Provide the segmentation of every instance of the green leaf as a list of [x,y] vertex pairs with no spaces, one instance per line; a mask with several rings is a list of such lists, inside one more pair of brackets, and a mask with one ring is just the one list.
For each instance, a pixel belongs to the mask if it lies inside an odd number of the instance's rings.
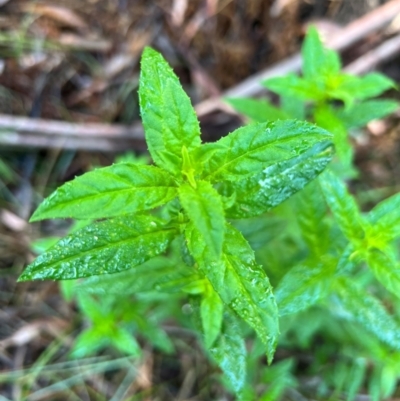
[[189,249],[197,262],[201,271],[206,275],[213,287],[226,305],[231,308],[246,322],[254,329],[266,347],[268,360],[271,361],[275,350],[279,333],[278,318],[278,311],[269,281],[263,269],[255,262],[254,253],[239,231],[228,225],[224,242],[222,258],[216,259],[202,240],[194,226],[189,223],[186,233]]
[[388,242],[400,236],[400,193],[398,193],[381,202],[372,209],[369,213],[367,219],[373,226],[375,236],[381,239],[385,242]]
[[253,120],[258,122],[262,122],[288,119],[291,117],[286,113],[265,100],[258,100],[247,98],[229,98],[225,100],[237,111]]
[[384,253],[376,249],[372,249],[368,251],[367,262],[376,277],[387,290],[391,292],[398,297],[400,297],[400,266],[398,262]]
[[139,345],[134,336],[125,329],[116,327],[113,332],[111,338],[111,344],[115,347],[120,351],[125,354],[136,356],[138,356],[142,353]]
[[323,220],[327,213],[327,209],[318,181],[313,181],[306,186],[296,197],[296,213],[297,221],[301,230],[302,238],[306,243],[310,250],[312,256],[317,257],[321,256],[327,251],[329,239],[329,229]]
[[320,101],[325,100],[327,96],[325,87],[320,83],[306,80],[294,74],[288,74],[287,76],[272,78],[262,82],[263,86],[264,86],[273,92],[285,97],[293,97],[304,101],[309,100]]
[[209,248],[217,256],[221,254],[222,246],[224,239],[225,223],[223,207],[221,198],[217,191],[212,186],[209,182],[203,181],[198,181],[196,189],[188,184],[184,184],[179,187],[179,196],[182,206]]
[[201,317],[204,334],[204,340],[206,348],[210,349],[220,333],[223,319],[223,304],[218,294],[214,290],[210,285],[206,292],[203,296],[201,301],[200,310]]
[[393,100],[380,100],[369,100],[358,103],[349,108],[344,108],[335,112],[337,116],[347,128],[359,128],[364,126],[372,120],[382,118],[392,113],[399,108],[399,103]]
[[108,338],[104,337],[103,333],[96,330],[97,329],[93,327],[84,331],[76,338],[72,349],[70,353],[70,358],[82,358],[94,354],[98,351],[105,347],[110,343]]
[[141,68],[139,94],[142,121],[145,131],[146,140],[150,153],[157,164],[169,171],[176,174],[180,172],[182,163],[181,156],[181,150],[184,145],[190,152],[201,144],[199,123],[189,98],[183,90],[176,76],[168,64],[159,53],[150,48],[145,48],[141,61]]
[[335,97],[335,93],[340,94],[348,94],[352,99],[363,100],[374,97],[378,96],[388,89],[395,87],[395,83],[390,79],[383,75],[379,73],[372,73],[364,75],[363,77],[357,77],[349,75],[343,75],[347,79],[343,79],[342,83],[332,92],[332,96]]
[[303,60],[303,65],[302,69],[304,77],[308,80],[314,80],[327,75],[334,75],[339,73],[341,67],[339,58],[336,52],[325,48],[322,43],[317,30],[315,27],[310,27],[305,38],[301,51]]
[[240,394],[245,384],[246,374],[246,349],[243,337],[233,319],[229,319],[228,324],[225,325],[224,332],[218,339],[214,347],[210,351],[213,358],[223,371],[230,385],[237,394]]
[[317,143],[330,139],[330,133],[309,123],[291,120],[252,124],[238,129],[217,142],[218,147],[210,158],[205,164],[204,168],[207,179],[217,182],[222,180],[236,181],[248,177],[252,177],[257,173],[269,166],[282,161],[299,155]]
[[177,196],[177,190],[171,177],[165,171],[153,166],[146,166],[127,163],[121,163],[89,172],[59,187],[52,195],[45,199],[32,216],[30,221],[36,221],[51,218],[62,218],[69,217],[79,219],[93,219],[119,216],[155,208],[171,200]]
[[330,141],[323,141],[318,143],[300,155],[284,161],[277,163],[266,168],[258,174],[255,174],[250,178],[226,185],[224,195],[229,196],[235,196],[235,204],[225,212],[228,218],[240,218],[256,216],[278,205],[303,188],[320,174],[331,160],[334,150]]
[[334,265],[331,263],[321,263],[315,266],[303,264],[296,266],[289,271],[280,282],[275,291],[280,316],[297,313],[315,304],[321,299],[325,297],[328,293],[334,272]]
[[362,288],[355,284],[352,278],[338,277],[335,281],[334,286],[334,290],[337,296],[334,297],[333,312],[340,317],[350,321],[356,322],[363,326],[368,331],[373,334],[381,341],[400,351],[400,326],[386,310],[378,300],[367,292]]
[[60,241],[48,251],[38,257],[33,263],[29,265],[20,277],[18,281],[24,281],[36,279],[72,279],[100,274],[116,273],[136,266],[165,251],[170,242],[176,234],[175,228],[166,227],[164,222],[152,216],[133,216],[129,215],[105,221],[85,227],[77,232],[66,237]]
[[356,245],[359,245],[359,240],[364,238],[364,232],[363,221],[357,204],[356,203],[354,198],[349,193],[343,182],[335,175],[327,170],[319,179],[320,180],[320,184],[326,200],[340,228],[345,236]]

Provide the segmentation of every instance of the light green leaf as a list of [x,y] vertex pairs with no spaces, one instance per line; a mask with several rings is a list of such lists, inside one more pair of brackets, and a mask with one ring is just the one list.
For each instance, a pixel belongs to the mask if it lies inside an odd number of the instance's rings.
[[314,27],[310,27],[305,38],[301,51],[303,60],[303,65],[302,69],[304,77],[308,80],[315,80],[324,76],[339,74],[341,66],[339,57],[336,52],[333,51],[324,47],[319,36],[317,29]]
[[41,204],[32,216],[30,221],[36,221],[51,218],[62,218],[69,217],[79,219],[93,219],[119,216],[155,208],[171,200],[177,196],[177,190],[171,177],[165,171],[153,166],[146,166],[129,163],[121,163],[89,172],[61,186]]
[[331,160],[334,150],[330,141],[323,141],[316,144],[302,154],[287,160],[272,165],[266,168],[261,172],[247,179],[232,183],[227,184],[224,189],[226,196],[235,196],[235,204],[225,212],[228,218],[240,218],[256,216],[278,205],[303,188],[320,174]]
[[326,251],[329,244],[329,229],[323,220],[327,212],[327,207],[317,180],[308,184],[296,197],[296,213],[297,221],[301,231],[302,238],[306,243],[310,250],[312,256],[317,257],[322,256]]
[[223,248],[222,258],[216,259],[211,253],[193,225],[189,223],[186,233],[189,249],[197,262],[201,271],[206,275],[215,290],[227,306],[231,308],[246,322],[254,329],[266,347],[268,360],[271,361],[275,350],[279,333],[278,318],[278,311],[269,281],[263,269],[255,262],[254,253],[239,231],[228,225]]
[[379,100],[369,100],[358,103],[349,108],[344,108],[336,111],[337,116],[347,128],[359,128],[364,126],[372,120],[382,118],[392,113],[399,108],[399,103],[393,100],[377,99]]
[[387,290],[391,292],[398,297],[400,297],[400,267],[399,263],[395,260],[377,249],[372,249],[368,251],[367,262],[376,277]]
[[126,330],[122,328],[117,327],[113,330],[111,340],[111,344],[115,347],[120,351],[125,354],[136,356],[138,356],[142,353],[139,345],[133,335]]
[[247,98],[229,98],[225,100],[235,109],[235,110],[244,115],[255,121],[260,122],[273,121],[278,120],[282,120],[291,118],[289,115],[280,109],[274,106],[266,100],[259,100]]
[[154,161],[160,166],[173,173],[179,173],[181,169],[181,150],[184,145],[190,152],[201,144],[199,124],[196,115],[189,98],[183,90],[176,76],[168,64],[159,53],[150,48],[145,48],[141,61],[141,68],[139,94],[141,113],[147,144]]
[[210,285],[202,298],[200,306],[200,311],[204,336],[204,342],[207,349],[210,349],[220,333],[223,319],[223,304],[219,296],[214,290]]
[[209,182],[203,181],[198,181],[195,188],[188,184],[184,184],[179,187],[179,196],[182,206],[190,219],[193,223],[207,245],[213,253],[217,256],[221,254],[222,246],[224,239],[225,223],[223,207],[221,198],[217,191],[212,186]]
[[388,89],[395,87],[395,83],[387,77],[379,73],[370,73],[361,77],[357,77],[349,75],[344,75],[345,79],[344,78],[341,84],[336,90],[339,93],[348,93],[352,99],[363,100],[374,97],[378,96]]
[[310,81],[293,74],[289,74],[285,76],[272,78],[262,82],[263,86],[264,86],[273,92],[285,97],[293,97],[304,101],[308,100],[321,101],[326,99],[327,95],[325,87],[318,82]]
[[213,358],[223,371],[229,383],[234,391],[238,394],[240,394],[245,384],[246,376],[246,350],[244,340],[239,329],[238,328],[233,319],[229,319],[228,324],[225,325],[224,333],[219,337],[214,347],[210,351]]
[[355,284],[352,278],[338,277],[334,283],[334,291],[336,295],[333,299],[333,312],[340,317],[350,321],[356,322],[363,326],[368,331],[376,336],[380,340],[397,350],[400,350],[400,326],[386,310],[379,301],[364,289]]
[[217,142],[218,147],[210,158],[205,164],[205,174],[209,180],[216,181],[226,180],[235,181],[253,176],[265,168],[278,162],[298,156],[316,144],[330,139],[330,134],[324,130],[309,123],[295,120],[286,120],[266,123],[255,123],[238,129]]
[[353,196],[350,195],[344,183],[335,175],[332,172],[326,171],[319,179],[322,191],[323,191],[325,198],[340,228],[345,236],[356,245],[360,245],[359,240],[364,238],[364,233],[363,220],[355,200]]
[[70,358],[82,358],[94,354],[105,347],[110,344],[109,338],[106,338],[103,333],[100,332],[93,327],[84,331],[76,338],[72,349],[70,353]]
[[33,263],[29,265],[20,277],[18,281],[24,281],[36,279],[72,279],[94,275],[116,273],[136,266],[165,251],[170,242],[176,234],[175,228],[166,227],[164,222],[152,216],[133,216],[129,215],[94,224],[86,227],[73,234],[69,235],[60,241],[48,251],[38,257]]
[[373,225],[374,235],[385,242],[388,242],[400,236],[400,193],[398,193],[381,202],[372,209],[369,213],[367,219]]
[[293,314],[303,310],[315,304],[321,299],[325,297],[328,293],[334,272],[334,265],[331,263],[321,263],[315,266],[304,264],[296,266],[289,271],[279,283],[275,291],[275,296],[277,301],[280,316]]

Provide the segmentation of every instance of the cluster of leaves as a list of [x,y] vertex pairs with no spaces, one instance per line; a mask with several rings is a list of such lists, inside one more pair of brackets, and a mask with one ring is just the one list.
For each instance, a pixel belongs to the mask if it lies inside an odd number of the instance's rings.
[[[42,254],[24,271],[19,280],[46,279],[67,280],[103,275],[100,285],[109,293],[110,284],[137,288],[137,293],[166,289],[187,293],[198,302],[193,314],[198,315],[206,349],[222,368],[234,391],[241,393],[245,383],[245,342],[237,327],[242,320],[257,333],[269,361],[273,358],[279,335],[279,312],[270,282],[263,268],[257,263],[252,248],[234,224],[234,219],[260,215],[287,199],[319,175],[332,158],[333,150],[330,133],[309,123],[292,120],[251,124],[235,131],[215,143],[201,144],[199,125],[193,108],[173,72],[160,54],[148,48],[143,52],[139,95],[146,140],[155,165],[139,165],[135,163],[121,163],[89,172],[60,187],[40,205],[30,221],[52,218],[102,219],[68,235]],[[114,327],[113,333],[104,329],[103,333],[118,347],[133,351],[135,344],[126,340],[126,332]],[[81,306],[94,322],[99,320],[91,301],[83,299]],[[175,262],[171,265],[165,258],[160,268],[160,257],[166,254]],[[91,331],[84,333],[84,340],[95,336]],[[89,279],[82,285],[92,288],[93,280]]]
[[352,148],[348,139],[348,133],[366,125],[371,120],[384,117],[398,108],[398,104],[395,100],[379,99],[373,99],[389,89],[395,87],[394,82],[382,74],[376,73],[370,73],[360,77],[341,72],[341,62],[337,53],[324,47],[316,29],[311,27],[308,32],[302,48],[302,77],[293,73],[285,76],[272,78],[262,82],[265,87],[280,96],[280,108],[273,105],[268,101],[245,98],[231,98],[227,101],[237,110],[255,121],[271,121],[294,118],[310,120],[332,133],[337,155],[342,165],[342,172],[349,176],[354,175],[354,171],[351,167],[352,159]]
[[[253,227],[250,243],[257,247],[256,257],[264,266],[273,284],[281,320],[281,332],[280,345],[284,347],[309,349],[315,352],[309,374],[322,373],[325,379],[319,386],[321,396],[335,395],[340,398],[345,392],[347,400],[354,400],[357,393],[367,383],[372,400],[380,401],[394,393],[399,375],[400,326],[399,321],[400,268],[399,259],[400,215],[400,193],[379,203],[368,213],[361,213],[356,198],[349,193],[342,177],[344,171],[333,164],[332,168],[272,213],[263,216],[264,223],[246,223]],[[389,79],[376,73],[357,78],[341,73],[337,54],[323,47],[315,29],[310,29],[303,47],[303,77],[293,76],[268,80],[264,85],[281,95],[281,110],[264,101],[248,99],[229,99],[230,104],[255,121],[288,118],[293,110],[330,130],[339,154],[337,164],[345,162],[348,174],[351,150],[347,137],[349,129],[362,126],[372,119],[386,115],[399,105],[395,101],[369,99],[394,85]],[[265,229],[272,223],[283,228],[273,237],[265,238]],[[317,351],[313,345],[314,338],[324,339],[323,345]]]

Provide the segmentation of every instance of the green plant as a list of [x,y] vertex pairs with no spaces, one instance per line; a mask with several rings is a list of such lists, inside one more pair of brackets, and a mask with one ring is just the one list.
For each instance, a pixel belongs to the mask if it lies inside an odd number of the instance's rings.
[[[243,222],[241,228],[256,249],[256,259],[263,264],[272,282],[281,317],[280,324],[281,329],[280,346],[284,348],[307,350],[312,353],[312,362],[308,370],[309,375],[317,374],[323,379],[317,389],[322,398],[354,400],[358,392],[367,386],[372,400],[379,401],[393,394],[398,378],[398,361],[400,346],[399,305],[400,283],[399,279],[400,193],[379,203],[368,213],[362,213],[354,196],[349,193],[343,180],[332,172],[328,171],[270,214],[263,217],[264,222]],[[277,108],[266,101],[249,99],[228,99],[237,110],[257,121],[284,119],[297,113],[298,117],[311,119],[333,133],[339,159],[331,166],[342,177],[348,177],[353,168],[351,161],[352,150],[347,139],[349,129],[362,126],[372,119],[386,115],[399,106],[397,102],[385,100],[366,100],[395,85],[388,78],[375,73],[359,78],[340,73],[340,65],[337,54],[323,47],[315,29],[311,29],[307,35],[303,50],[303,78],[292,75],[267,81],[266,86],[281,95],[281,108]],[[281,227],[280,232],[271,237],[266,237],[266,228],[272,225]],[[317,350],[313,344],[316,338],[320,343],[322,337],[323,341]]]
[[272,121],[291,118],[308,119],[332,133],[337,155],[342,165],[343,173],[348,176],[355,175],[351,165],[353,154],[352,148],[348,139],[348,133],[366,125],[371,120],[384,117],[398,108],[398,101],[384,99],[372,99],[389,89],[395,87],[394,82],[385,76],[375,72],[359,77],[341,72],[341,62],[337,53],[324,47],[315,28],[311,27],[308,32],[302,48],[303,75],[289,74],[285,76],[268,79],[261,83],[267,88],[280,96],[280,108],[273,105],[268,101],[244,98],[231,98],[227,100],[235,109],[244,114],[254,121]]
[[[102,219],[67,236],[41,255],[24,271],[19,280],[46,279],[66,280],[102,275],[100,286],[108,291],[107,282],[131,290],[137,288],[138,293],[147,290],[172,290],[190,294],[206,347],[225,373],[233,390],[240,394],[245,384],[245,347],[239,318],[250,326],[259,336],[270,363],[277,345],[279,330],[277,304],[267,275],[255,259],[253,250],[240,232],[229,220],[259,215],[280,204],[318,176],[330,161],[334,152],[329,133],[309,123],[292,120],[268,123],[257,123],[238,129],[215,143],[201,144],[199,125],[189,100],[169,66],[157,52],[148,48],[143,52],[139,94],[142,118],[149,150],[156,166],[121,163],[89,172],[62,186],[41,204],[30,221],[52,218]],[[93,277],[83,283],[88,289],[93,283]]]

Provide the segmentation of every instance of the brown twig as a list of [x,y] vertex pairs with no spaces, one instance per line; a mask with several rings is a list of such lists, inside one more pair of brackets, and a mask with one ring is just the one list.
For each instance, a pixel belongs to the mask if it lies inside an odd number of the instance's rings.
[[[112,152],[123,151],[129,149],[146,149],[142,127],[139,123],[129,126],[102,124],[84,124],[35,119],[5,115],[0,115],[0,145],[7,146],[24,147],[78,149],[82,150]],[[196,110],[199,117],[203,116],[218,110],[228,110],[222,99],[226,97],[237,97],[258,95],[264,88],[259,83],[265,79],[297,71],[301,68],[301,58],[299,52],[283,61],[276,64],[271,67],[252,76],[225,92],[220,96],[203,101],[196,106]],[[390,23],[400,12],[400,0],[392,0],[348,25],[327,42],[328,46],[338,51],[345,49],[364,37]],[[346,67],[345,71],[357,74],[363,73],[375,67],[378,63],[388,59],[400,50],[400,36],[396,36],[377,47]]]

